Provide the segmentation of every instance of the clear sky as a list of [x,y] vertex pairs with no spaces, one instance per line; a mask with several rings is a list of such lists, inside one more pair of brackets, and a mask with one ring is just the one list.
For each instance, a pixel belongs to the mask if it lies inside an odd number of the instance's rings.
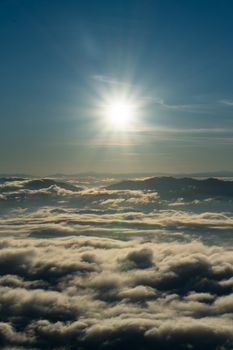
[[[114,172],[191,172],[222,170],[233,170],[232,154],[233,148],[233,44],[233,2],[225,0],[176,0],[150,0],[82,0],[0,0],[0,7],[0,172],[24,172],[36,174],[45,174],[57,172],[70,173],[87,171]],[[130,121],[123,126],[113,119],[110,111],[119,100],[125,109],[130,108]]]

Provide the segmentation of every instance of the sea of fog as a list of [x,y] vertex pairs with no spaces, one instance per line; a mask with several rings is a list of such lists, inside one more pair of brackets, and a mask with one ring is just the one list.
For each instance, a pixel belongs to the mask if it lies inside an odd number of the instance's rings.
[[233,197],[216,198],[212,197],[163,199],[156,191],[132,190],[114,190],[108,187],[122,179],[111,177],[81,176],[77,177],[45,178],[5,177],[0,180],[0,349],[69,349],[92,350],[96,349],[133,350],[162,349],[231,350],[233,346]]

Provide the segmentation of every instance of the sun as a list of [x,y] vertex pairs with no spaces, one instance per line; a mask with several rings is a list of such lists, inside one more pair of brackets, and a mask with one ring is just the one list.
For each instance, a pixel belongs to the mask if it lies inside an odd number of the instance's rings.
[[132,121],[133,117],[133,111],[134,109],[132,105],[126,101],[122,101],[118,100],[120,101],[115,101],[107,105],[105,110],[105,114],[107,119],[109,123],[117,129],[126,129],[131,126],[130,125]]

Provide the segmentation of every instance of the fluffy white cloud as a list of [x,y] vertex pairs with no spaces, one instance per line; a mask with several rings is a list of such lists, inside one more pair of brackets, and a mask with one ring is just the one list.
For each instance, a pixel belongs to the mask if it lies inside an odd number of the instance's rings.
[[5,350],[46,349],[73,350],[79,348],[83,350],[101,349],[128,350],[160,349],[165,350],[229,350],[233,348],[233,334],[231,325],[233,320],[233,256],[231,247],[233,222],[232,205],[231,200],[197,199],[188,202],[181,198],[174,201],[162,199],[155,192],[136,190],[112,190],[101,187],[112,180],[106,179],[93,187],[87,179],[80,184],[74,180],[68,181],[17,179],[8,179],[0,184],[0,233],[2,238],[0,242],[0,347]]
[[156,243],[139,239],[125,242],[113,239],[92,237],[71,237],[41,240],[28,238],[18,239],[9,238],[2,241],[0,253],[0,304],[1,308],[0,339],[2,346],[7,346],[38,349],[45,348],[58,348],[62,346],[67,349],[81,348],[114,349],[126,349],[128,343],[133,349],[152,348],[158,347],[162,349],[231,349],[233,345],[233,334],[231,324],[233,317],[232,283],[233,275],[232,249],[215,246],[206,246],[196,241],[188,243]]

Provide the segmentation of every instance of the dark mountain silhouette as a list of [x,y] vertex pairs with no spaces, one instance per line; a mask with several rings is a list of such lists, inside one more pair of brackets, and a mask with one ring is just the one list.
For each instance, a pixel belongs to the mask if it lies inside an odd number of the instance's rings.
[[76,186],[66,182],[54,180],[53,179],[43,178],[45,179],[40,179],[30,180],[24,184],[24,188],[27,189],[33,190],[37,190],[50,187],[55,185],[59,187],[63,188],[67,190],[74,191],[80,190],[81,189]]
[[[46,178],[36,179],[14,178],[0,178],[0,185],[1,183],[0,193],[11,192],[25,189],[28,190],[34,190],[34,191],[48,188],[52,186],[56,186],[66,190],[73,191],[75,192],[80,190],[83,188],[74,185],[68,182],[55,180],[54,179]],[[22,182],[20,186],[21,187],[13,182],[17,181]],[[4,186],[5,182],[6,183],[8,184]]]
[[108,186],[108,189],[113,190],[145,190],[158,192],[160,197],[169,199],[170,198],[178,198],[182,197],[188,199],[196,198],[221,197],[233,197],[233,181],[225,181],[214,178],[210,178],[201,180],[190,178],[159,177],[154,177],[149,179],[141,180],[130,180],[124,181]]

